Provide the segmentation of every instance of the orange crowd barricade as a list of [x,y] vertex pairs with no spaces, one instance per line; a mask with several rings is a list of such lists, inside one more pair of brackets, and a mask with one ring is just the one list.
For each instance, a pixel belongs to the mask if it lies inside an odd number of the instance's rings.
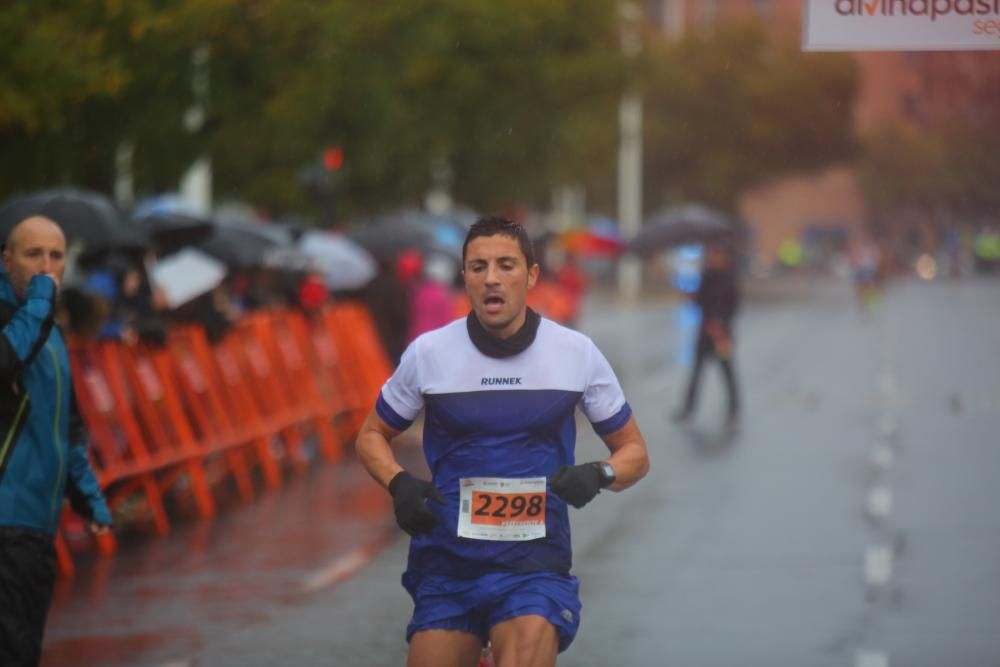
[[[240,422],[251,425],[252,430],[267,433],[267,450],[273,462],[274,470],[269,473],[265,470],[265,476],[280,481],[280,465],[279,454],[274,446],[277,440],[282,439],[285,451],[301,449],[301,438],[287,414],[280,411],[259,396],[260,392],[250,371],[238,335],[232,333],[210,347],[222,382],[228,405]],[[299,461],[293,456],[293,467],[299,467]]]
[[209,451],[221,451],[221,456],[234,480],[240,497],[245,501],[253,500],[254,494],[249,465],[241,446],[250,440],[237,428],[228,412],[222,404],[217,385],[213,381],[209,368],[202,365],[192,345],[185,344],[198,334],[199,328],[190,326],[171,332],[167,347],[172,367],[176,372],[183,405],[189,414],[201,449]]
[[321,369],[325,374],[331,386],[340,388],[342,392],[345,430],[349,441],[356,435],[371,405],[366,405],[367,395],[366,388],[358,381],[353,347],[345,343],[339,330],[336,318],[330,308],[325,308],[313,318],[310,329],[311,336]]
[[[256,463],[261,469],[266,486],[273,490],[281,485],[281,472],[271,450],[270,442],[271,432],[253,407],[240,404],[249,400],[246,396],[234,394],[217,362],[203,328],[199,326],[182,326],[171,330],[168,346],[180,372],[187,402],[200,405],[198,418],[204,429],[212,434],[214,447],[227,449],[244,444],[249,445]],[[250,481],[241,477],[237,483],[249,485]],[[239,385],[241,379],[238,374],[233,380],[233,385]],[[253,490],[240,490],[245,499]]]
[[[90,435],[90,452],[95,472],[113,510],[139,492],[156,533],[165,535],[169,530],[169,524],[156,474],[159,466],[148,450],[135,416],[123,396],[125,392],[117,372],[108,372],[103,347],[114,343],[83,344],[76,341],[70,341],[69,349],[73,370],[72,376],[77,403]],[[103,541],[105,551],[113,550],[113,537]]]
[[377,333],[370,313],[363,305],[355,303],[338,303],[325,307],[321,315],[326,329],[336,345],[346,376],[346,381],[356,388],[355,404],[359,407],[354,416],[355,430],[359,429],[369,411],[373,408],[381,387],[392,373],[392,366]]
[[342,445],[333,426],[333,411],[330,403],[324,401],[317,380],[314,363],[308,347],[303,347],[297,338],[291,320],[302,316],[282,309],[261,313],[250,320],[254,335],[269,355],[282,389],[286,393],[294,409],[296,420],[302,425],[311,427],[317,438],[320,452],[328,460],[334,461],[340,458]]
[[372,407],[382,387],[392,374],[394,369],[389,359],[384,346],[379,336],[372,316],[367,308],[361,303],[346,303],[341,309],[347,316],[348,326],[352,328],[355,333],[351,338],[364,362],[365,382],[371,401],[369,408]]
[[121,386],[122,398],[130,403],[138,419],[144,439],[160,469],[159,481],[162,489],[170,488],[179,480],[186,477],[192,500],[201,519],[215,516],[216,508],[204,466],[204,459],[208,451],[205,443],[196,439],[188,417],[179,401],[179,394],[170,364],[169,353],[164,349],[155,349],[142,345],[131,347],[119,344],[104,344],[103,349],[108,367],[121,368],[124,382]]
[[260,334],[267,328],[267,314],[262,312],[255,312],[244,317],[223,341],[232,357],[236,362],[247,386],[254,405],[266,419],[272,432],[279,434],[292,468],[298,472],[303,472],[309,467],[304,438],[298,426],[306,420],[304,409],[294,402],[288,388],[288,382],[281,369],[275,363]]
[[[252,472],[258,467],[267,488],[277,488],[282,482],[282,457],[301,473],[309,464],[304,435],[313,434],[325,460],[340,461],[347,443],[355,437],[392,368],[367,309],[359,303],[328,304],[311,318],[290,310],[258,311],[244,316],[222,340],[211,344],[200,326],[182,325],[172,327],[165,347],[130,346],[114,341],[88,342],[69,340],[76,398],[91,439],[90,454],[95,473],[117,518],[147,516],[156,534],[167,534],[170,526],[163,495],[170,489],[181,492],[180,501],[190,501],[199,517],[212,518],[216,512],[215,490],[218,482],[232,480],[241,499],[250,500],[254,495]],[[77,545],[60,530],[55,545],[60,574],[73,574],[72,551]],[[110,533],[95,540],[99,551],[111,554],[117,545]],[[72,537],[80,533],[70,525]]]
[[290,311],[285,321],[288,328],[288,336],[278,338],[292,349],[300,350],[308,372],[309,382],[307,390],[317,407],[333,430],[336,447],[327,457],[332,461],[338,461],[342,458],[345,446],[356,436],[349,422],[350,410],[346,390],[341,378],[334,370],[336,363],[336,352],[328,336],[319,337],[315,335],[315,329],[304,314]]

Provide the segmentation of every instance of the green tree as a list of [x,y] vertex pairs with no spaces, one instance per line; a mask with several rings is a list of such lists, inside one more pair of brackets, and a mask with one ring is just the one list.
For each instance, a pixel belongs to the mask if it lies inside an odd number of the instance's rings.
[[645,102],[645,158],[646,206],[651,209],[678,199],[695,200],[731,209],[740,191],[782,174],[818,168],[856,155],[851,133],[853,102],[857,86],[857,74],[852,61],[845,56],[803,53],[793,40],[769,37],[757,23],[723,26],[713,31],[695,33],[676,43],[656,42],[650,47]]
[[0,75],[4,80],[0,119],[0,140],[5,146],[2,179],[5,192],[63,184],[74,184],[108,191],[114,176],[114,154],[120,142],[142,135],[156,149],[155,170],[163,182],[192,150],[179,128],[180,109],[188,86],[186,74],[179,75],[174,63],[181,59],[173,13],[156,7],[153,0],[113,1],[75,3],[9,3],[0,12],[1,39],[16,46],[8,52],[10,60],[0,63]]
[[[613,176],[615,107],[622,80],[615,5],[604,0],[414,0],[404,3],[314,2],[310,0],[92,0],[81,3],[18,3],[0,10],[0,36],[32,35],[3,65],[4,91],[0,133],[5,149],[4,192],[65,182],[110,190],[115,151],[122,142],[133,144],[136,185],[140,193],[172,189],[190,160],[201,154],[211,155],[217,195],[238,197],[278,211],[310,204],[299,178],[303,168],[316,162],[325,144],[342,144],[347,158],[336,187],[345,209],[364,212],[418,201],[435,179],[435,165],[449,166],[455,197],[479,208],[546,199],[552,186],[568,182],[606,183]],[[196,100],[191,85],[191,54],[207,46],[210,88],[203,102],[209,122],[194,135],[180,121]],[[58,67],[30,54],[47,51]]]
[[613,172],[614,106],[621,80],[614,6],[601,0],[513,0],[502,5],[486,0],[415,0],[405,3],[376,3],[258,0],[249,13],[245,2],[217,3],[192,20],[212,47],[210,111],[217,122],[209,141],[218,191],[282,210],[309,204],[298,179],[304,167],[317,161],[324,146],[334,143],[345,148],[345,166],[335,177],[342,210],[361,214],[420,200],[434,182],[436,166],[447,166],[455,198],[478,207],[498,207],[514,202],[543,200],[557,183],[607,179]]
[[395,201],[416,200],[431,185],[433,162],[450,165],[455,196],[476,206],[494,207],[513,202],[532,202],[547,197],[552,186],[570,180],[595,180],[594,171],[606,170],[605,178],[611,175],[613,154],[600,147],[612,146],[615,129],[614,104],[622,83],[614,4],[596,0],[515,0],[504,4],[485,0],[416,0],[384,7],[370,5],[356,11],[348,38],[351,57],[344,59],[328,124],[343,136],[348,155],[345,188],[359,205],[376,208],[383,197]]

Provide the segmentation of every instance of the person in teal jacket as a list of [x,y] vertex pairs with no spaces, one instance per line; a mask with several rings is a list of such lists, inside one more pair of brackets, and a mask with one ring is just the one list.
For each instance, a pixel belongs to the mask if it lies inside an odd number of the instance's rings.
[[42,638],[55,578],[54,538],[65,498],[69,498],[74,509],[85,518],[92,533],[100,534],[110,529],[111,515],[87,456],[85,432],[74,400],[67,346],[59,329],[53,323],[55,300],[64,270],[66,242],[61,228],[54,221],[38,216],[25,219],[12,229],[2,250],[3,271],[0,275],[0,440],[0,666],[36,665],[40,662]]

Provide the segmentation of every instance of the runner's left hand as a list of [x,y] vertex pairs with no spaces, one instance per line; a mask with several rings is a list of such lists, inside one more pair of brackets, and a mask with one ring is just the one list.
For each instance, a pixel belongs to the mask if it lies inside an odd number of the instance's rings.
[[552,477],[550,483],[550,490],[571,505],[579,509],[591,501],[600,491],[602,487],[602,481],[599,469],[592,462],[573,466],[562,466]]

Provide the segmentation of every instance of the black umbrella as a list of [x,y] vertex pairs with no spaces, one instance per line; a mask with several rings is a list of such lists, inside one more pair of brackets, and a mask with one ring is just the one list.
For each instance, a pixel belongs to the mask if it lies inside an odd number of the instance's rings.
[[348,237],[368,250],[375,258],[392,261],[401,251],[411,248],[417,249],[426,255],[434,253],[448,256],[460,260],[463,241],[467,230],[461,226],[460,221],[443,216],[437,216],[416,211],[400,211],[380,217],[365,226],[350,232]]
[[28,217],[35,215],[45,216],[59,224],[66,236],[68,245],[81,245],[86,255],[109,249],[141,250],[148,245],[148,238],[144,231],[129,222],[109,198],[97,192],[72,188],[59,188],[32,193],[8,200],[0,210],[0,237],[5,238],[16,224]]
[[726,216],[705,206],[694,204],[688,204],[666,209],[653,216],[627,245],[628,250],[643,257],[651,256],[668,249],[684,245],[712,243],[736,243],[741,236],[741,227]]
[[177,212],[168,214],[158,214],[134,218],[135,223],[147,231],[150,237],[151,242],[159,255],[170,255],[186,247],[193,246],[208,240],[213,234],[214,226],[211,220],[207,218]]
[[232,271],[241,271],[259,268],[269,268],[281,270],[302,270],[312,267],[311,259],[297,249],[292,241],[290,233],[278,227],[264,223],[253,223],[234,220],[213,224],[211,236],[198,244],[199,248],[221,261]]

